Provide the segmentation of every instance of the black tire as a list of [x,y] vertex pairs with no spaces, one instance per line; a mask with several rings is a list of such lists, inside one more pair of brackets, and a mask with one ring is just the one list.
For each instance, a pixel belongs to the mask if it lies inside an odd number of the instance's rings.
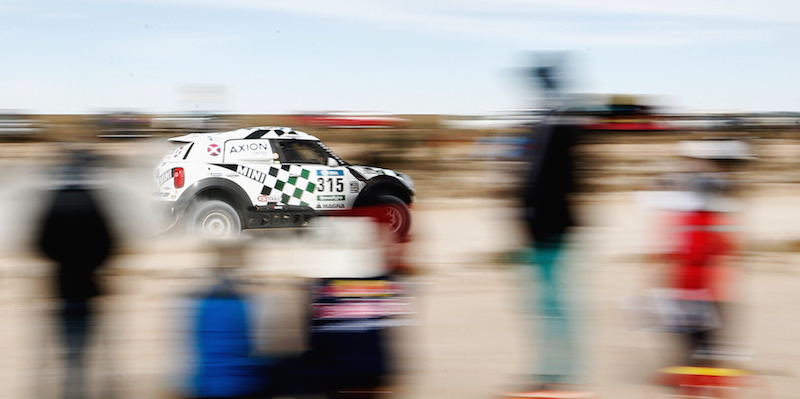
[[242,227],[241,221],[237,213],[233,207],[224,201],[213,200],[199,202],[193,205],[188,211],[187,226],[189,233],[196,237],[211,240],[218,240],[238,237],[241,233]]
[[391,233],[403,239],[406,238],[411,226],[411,215],[410,210],[407,204],[399,198],[392,195],[381,195],[376,198],[374,203],[379,209],[379,219],[388,225]]

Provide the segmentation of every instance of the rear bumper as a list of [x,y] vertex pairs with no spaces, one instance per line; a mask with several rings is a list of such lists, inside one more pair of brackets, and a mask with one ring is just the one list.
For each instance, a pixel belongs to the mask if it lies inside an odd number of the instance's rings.
[[165,230],[172,228],[176,223],[185,210],[185,206],[182,206],[180,201],[167,200],[160,196],[160,193],[155,193],[151,201],[151,207],[153,214],[160,229]]

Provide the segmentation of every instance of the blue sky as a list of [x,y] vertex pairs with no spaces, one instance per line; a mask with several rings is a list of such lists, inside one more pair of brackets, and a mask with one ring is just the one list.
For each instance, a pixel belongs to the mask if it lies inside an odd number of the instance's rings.
[[171,112],[210,108],[236,113],[276,113],[329,110],[373,110],[401,113],[478,113],[493,109],[537,106],[528,83],[519,76],[521,68],[530,64],[536,51],[569,51],[575,92],[641,94],[655,102],[684,110],[769,111],[800,111],[800,2],[789,0],[740,1],[734,0],[676,0],[664,3],[635,0],[292,0],[288,1],[244,0],[215,1],[207,0],[32,1],[2,0],[0,4],[0,109],[19,109],[45,113],[80,113],[111,109],[130,109],[148,112]]

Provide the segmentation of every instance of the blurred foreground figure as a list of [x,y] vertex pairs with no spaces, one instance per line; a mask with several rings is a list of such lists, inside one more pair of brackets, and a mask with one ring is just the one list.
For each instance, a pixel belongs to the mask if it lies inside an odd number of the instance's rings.
[[680,335],[683,347],[678,353],[676,366],[659,369],[657,382],[670,388],[681,397],[756,397],[751,390],[763,388],[755,373],[730,367],[735,364],[730,362],[746,358],[730,342],[731,313],[736,295],[734,287],[737,224],[735,220],[740,205],[732,196],[735,185],[730,173],[738,165],[751,158],[749,145],[737,140],[697,140],[681,142],[677,150],[689,167],[684,172],[673,176],[665,186],[668,190],[646,193],[649,204],[667,214],[664,239],[668,245],[660,257],[667,265],[667,272],[661,289],[655,291],[651,298],[652,315],[647,316],[658,330]]
[[281,360],[275,365],[273,379],[275,383],[274,396],[319,394],[338,399],[355,398],[366,399],[390,394],[392,389],[386,387],[393,363],[390,352],[391,346],[389,328],[397,324],[389,317],[408,313],[408,301],[403,296],[401,286],[390,274],[391,261],[385,246],[396,240],[389,231],[388,227],[364,217],[345,218],[317,218],[312,241],[316,249],[312,267],[309,273],[309,313],[308,350],[300,355]]
[[60,331],[66,350],[67,373],[63,394],[65,398],[85,398],[84,379],[84,352],[92,334],[95,312],[90,300],[101,293],[94,275],[95,271],[104,264],[111,253],[114,243],[108,220],[98,201],[96,182],[91,180],[91,173],[96,161],[92,153],[84,150],[75,150],[69,156],[68,162],[60,173],[57,190],[50,205],[46,208],[38,238],[39,249],[57,264],[55,288],[57,296],[61,301],[58,317]]
[[219,255],[219,264],[215,271],[217,282],[197,299],[194,323],[195,346],[197,353],[197,367],[192,379],[193,398],[240,398],[249,397],[262,391],[269,382],[267,378],[267,360],[254,356],[254,349],[251,327],[253,323],[250,301],[244,296],[237,284],[230,276],[231,271],[242,264],[243,250],[242,243],[234,241],[217,243]]
[[552,113],[538,129],[535,139],[535,148],[531,157],[529,173],[523,192],[524,221],[531,238],[533,251],[527,258],[531,279],[526,288],[527,292],[534,299],[531,307],[536,310],[534,323],[542,333],[532,378],[533,390],[563,390],[577,383],[575,343],[570,318],[565,308],[567,282],[565,278],[567,266],[563,260],[569,236],[569,230],[575,223],[569,196],[575,190],[574,163],[572,149],[580,130],[580,125],[564,122],[560,115]]
[[684,358],[688,364],[696,364],[703,357],[711,353],[715,346],[715,331],[721,327],[719,316],[720,303],[725,300],[724,288],[724,258],[732,253],[732,241],[726,228],[728,216],[722,210],[717,208],[710,197],[719,193],[718,180],[698,177],[694,183],[694,190],[702,199],[696,209],[679,212],[674,215],[674,226],[677,245],[671,256],[672,270],[667,286],[675,290],[670,293],[677,311],[676,316],[679,320],[674,327],[676,332],[684,335],[687,349]]
[[509,398],[539,398],[549,397],[572,398],[592,398],[594,394],[582,391],[577,370],[576,342],[571,317],[567,312],[570,266],[564,261],[571,236],[570,229],[575,225],[574,210],[569,198],[576,190],[575,160],[573,150],[584,127],[576,115],[568,110],[574,106],[568,66],[570,62],[568,53],[534,53],[534,66],[529,69],[529,75],[537,85],[544,108],[552,110],[540,125],[532,129],[533,150],[526,154],[529,165],[528,172],[521,191],[524,222],[528,232],[531,244],[526,253],[526,271],[530,276],[525,288],[530,298],[532,330],[538,330],[539,343],[532,372],[524,392],[512,393]]
[[679,178],[676,185],[683,193],[685,199],[672,204],[671,218],[667,226],[673,247],[666,255],[670,268],[667,284],[667,297],[674,312],[671,316],[670,325],[672,331],[683,335],[686,348],[682,358],[685,365],[718,365],[725,352],[720,338],[730,307],[728,303],[734,298],[732,279],[733,270],[732,259],[735,254],[735,220],[738,204],[730,196],[734,184],[727,173],[731,165],[749,159],[749,148],[744,143],[732,140],[707,140],[703,141],[687,141],[679,144],[679,153],[690,161],[689,171]]

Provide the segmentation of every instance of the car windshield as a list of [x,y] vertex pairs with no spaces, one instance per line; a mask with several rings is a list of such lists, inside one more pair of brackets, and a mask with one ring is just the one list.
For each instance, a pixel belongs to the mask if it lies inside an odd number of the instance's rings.
[[330,157],[334,158],[339,164],[340,165],[348,165],[350,164],[343,160],[322,142],[320,141],[321,142],[317,142],[318,146],[324,150],[328,155]]

